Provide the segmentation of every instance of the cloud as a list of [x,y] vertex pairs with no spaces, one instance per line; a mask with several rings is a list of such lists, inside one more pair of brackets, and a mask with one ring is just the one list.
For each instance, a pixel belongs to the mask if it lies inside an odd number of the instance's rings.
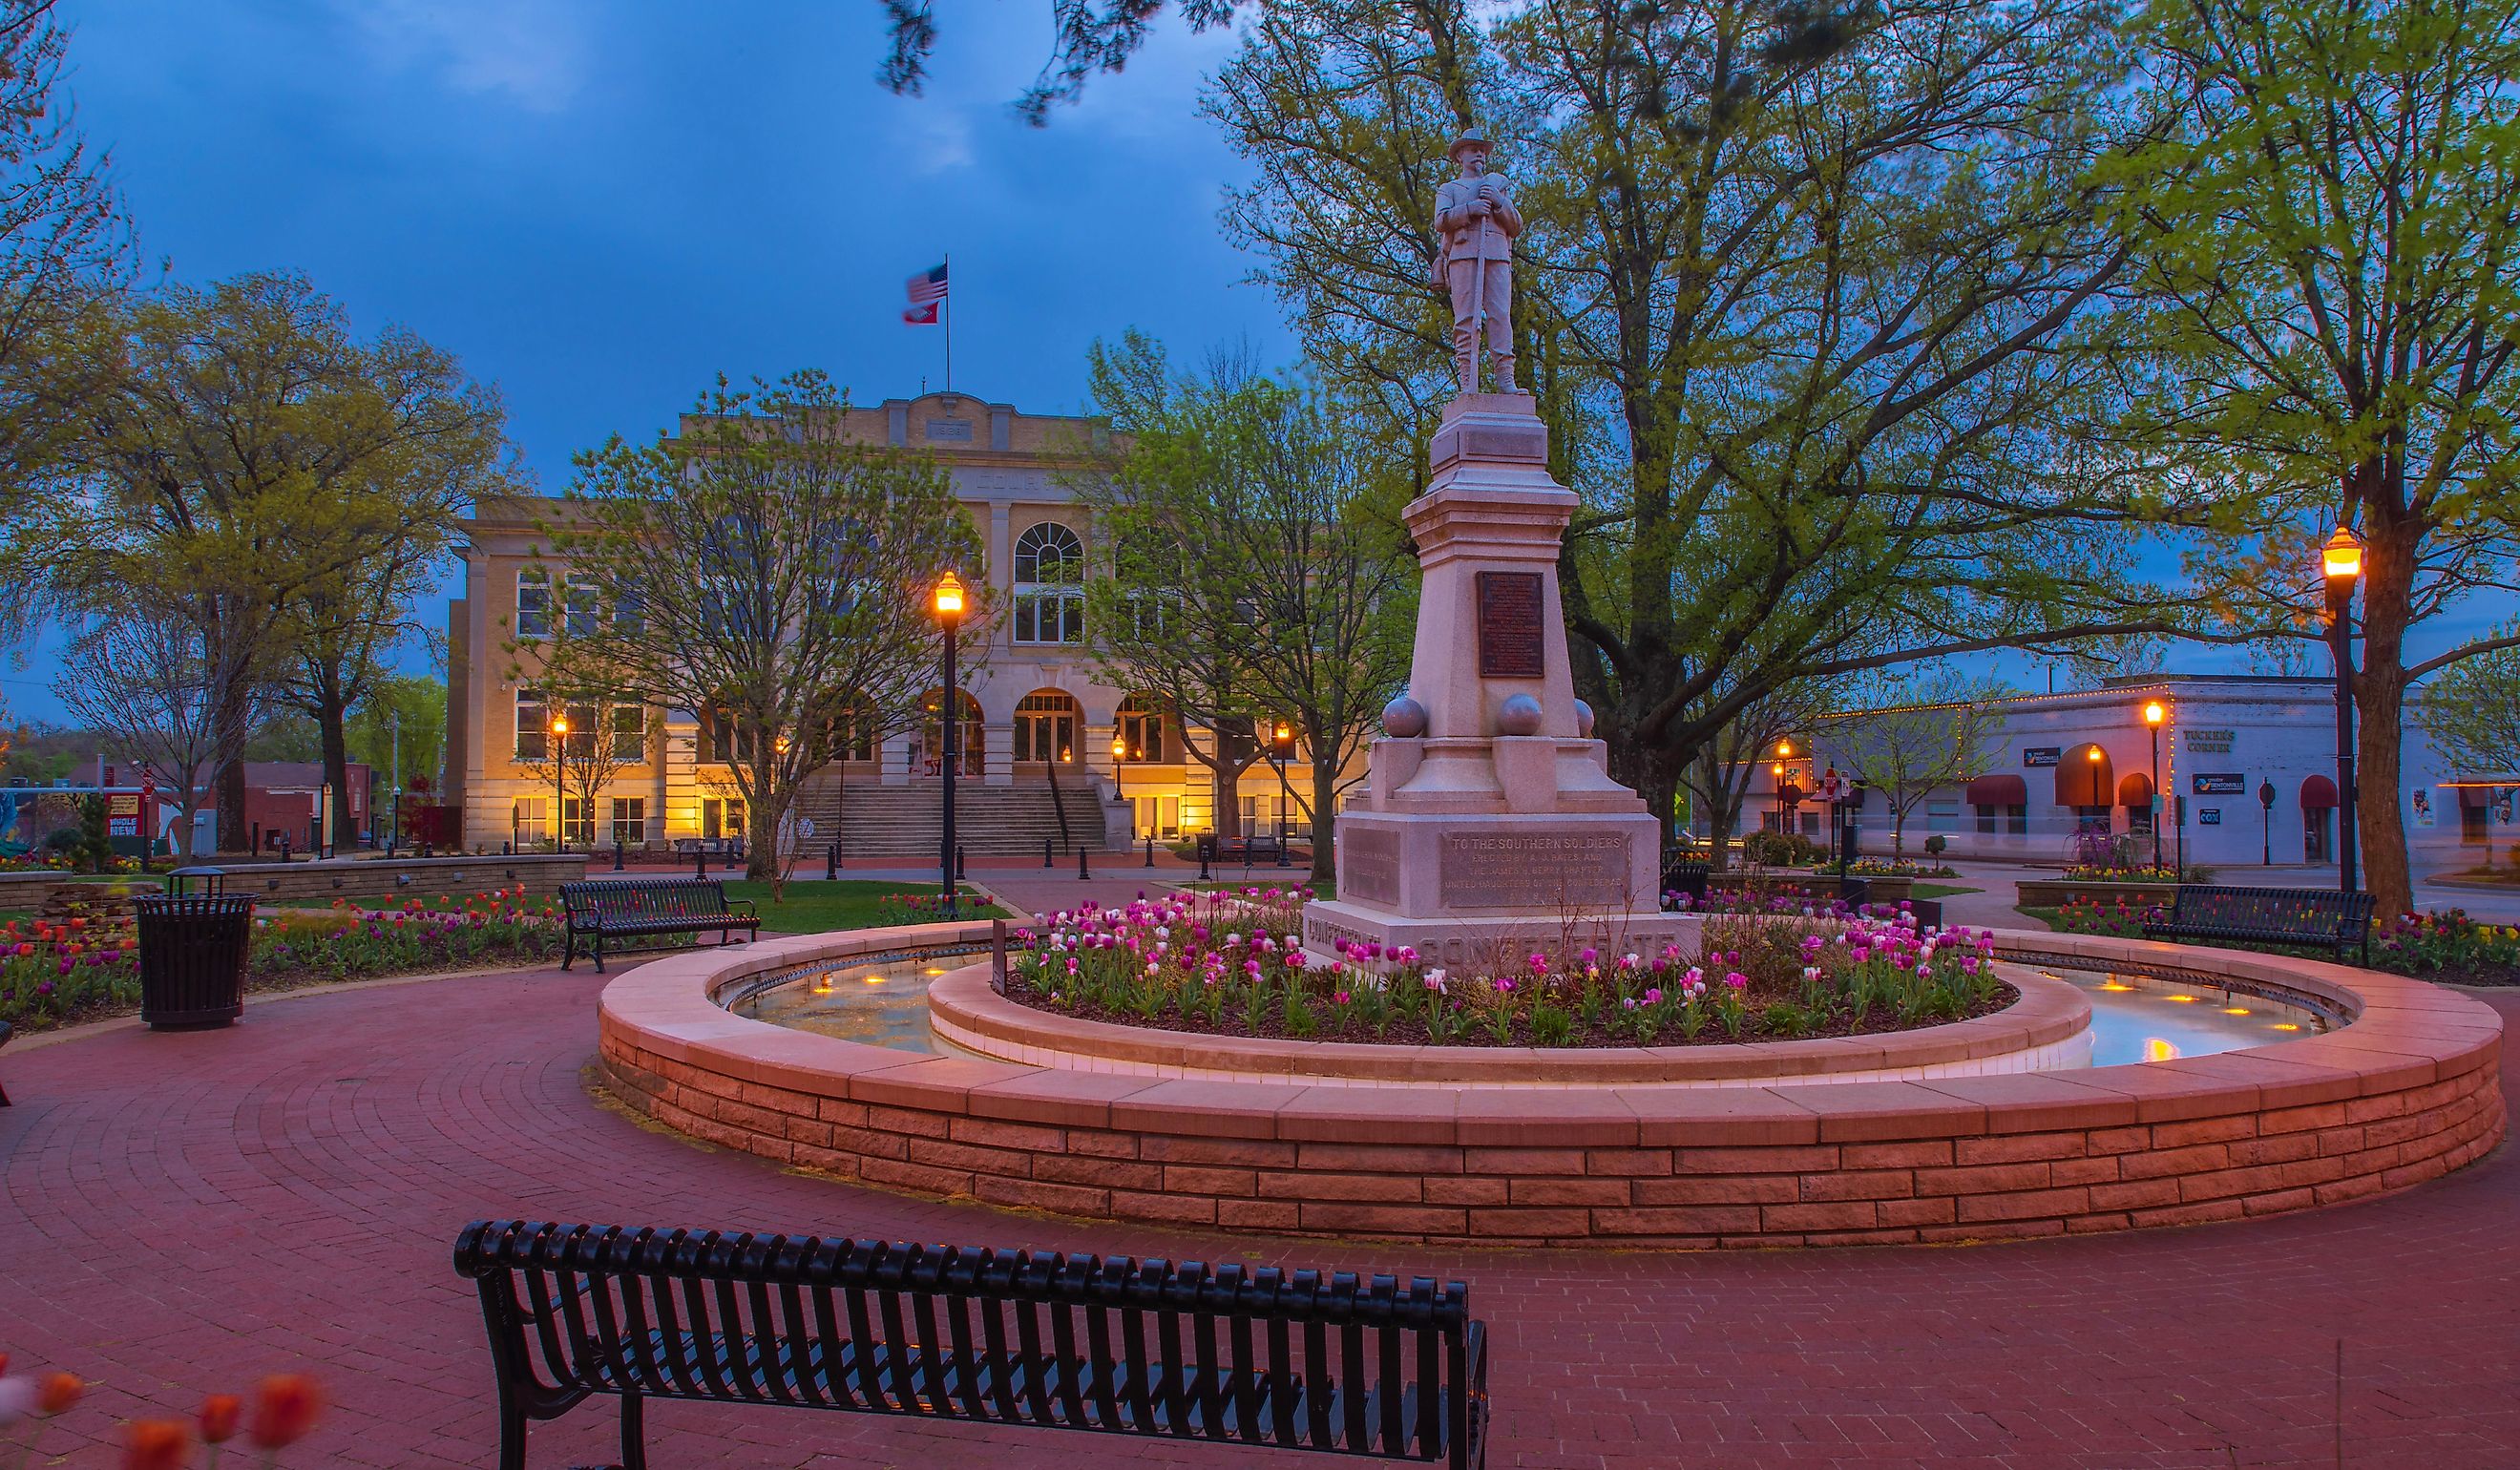
[[575,0],[333,0],[333,5],[386,67],[435,69],[447,84],[463,92],[495,95],[531,111],[550,112],[566,108],[585,81],[588,67],[588,32],[585,18]]

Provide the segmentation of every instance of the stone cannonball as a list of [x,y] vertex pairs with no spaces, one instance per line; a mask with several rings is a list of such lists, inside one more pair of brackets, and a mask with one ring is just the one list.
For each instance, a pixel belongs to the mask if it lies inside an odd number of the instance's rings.
[[1579,736],[1585,738],[1592,737],[1595,726],[1595,713],[1589,702],[1579,699],[1575,703],[1575,711]]
[[1501,734],[1508,735],[1530,735],[1538,734],[1542,726],[1544,715],[1540,702],[1529,693],[1517,693],[1508,697],[1499,708],[1498,721]]
[[1428,714],[1424,707],[1412,696],[1404,694],[1386,704],[1381,717],[1383,731],[1388,736],[1413,739],[1423,735],[1428,725]]

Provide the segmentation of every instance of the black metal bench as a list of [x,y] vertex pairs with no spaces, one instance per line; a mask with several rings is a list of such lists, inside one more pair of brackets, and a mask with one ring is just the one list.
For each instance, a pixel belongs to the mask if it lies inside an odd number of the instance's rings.
[[599,973],[604,972],[608,937],[630,937],[718,931],[721,946],[736,929],[747,930],[747,940],[756,934],[761,921],[750,900],[727,900],[720,880],[693,878],[641,878],[562,883],[558,889],[565,910],[564,971],[573,964],[580,935],[591,936],[591,952]]
[[2363,963],[2367,966],[2372,897],[2367,892],[2182,884],[2170,905],[2151,909],[2143,923],[2143,936],[2272,943],[2330,949],[2340,962],[2348,945],[2359,945]]
[[455,1269],[477,1284],[499,1386],[502,1470],[522,1470],[528,1421],[554,1419],[594,1394],[618,1396],[625,1470],[643,1470],[642,1403],[649,1398],[847,1410],[1442,1462],[1461,1470],[1485,1463],[1485,1325],[1468,1317],[1463,1284],[1201,1263],[817,1237],[502,1221],[470,1224],[455,1244]]

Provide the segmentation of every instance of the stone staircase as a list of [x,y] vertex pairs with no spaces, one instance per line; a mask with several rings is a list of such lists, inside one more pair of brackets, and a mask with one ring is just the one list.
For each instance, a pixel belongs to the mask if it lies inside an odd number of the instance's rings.
[[[958,844],[969,855],[1040,855],[1046,839],[1059,856],[1072,856],[1080,843],[1096,851],[1104,850],[1103,806],[1107,785],[1092,778],[1062,775],[1056,801],[1048,781],[1033,780],[992,786],[975,778],[956,781],[956,832]],[[856,778],[844,785],[827,776],[809,779],[800,794],[798,813],[813,822],[815,835],[805,846],[816,853],[837,835],[846,862],[886,857],[935,858],[940,841],[941,796],[939,782],[931,780],[890,785]],[[1058,816],[1061,801],[1067,818],[1064,837]]]

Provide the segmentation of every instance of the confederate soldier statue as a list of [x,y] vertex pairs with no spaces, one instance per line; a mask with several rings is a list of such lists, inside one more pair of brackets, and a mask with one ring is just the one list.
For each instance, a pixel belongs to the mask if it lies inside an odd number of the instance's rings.
[[1505,179],[1486,173],[1491,149],[1488,140],[1474,128],[1462,134],[1448,150],[1461,172],[1438,191],[1435,215],[1438,243],[1434,258],[1434,284],[1449,291],[1454,317],[1453,339],[1462,393],[1479,392],[1478,348],[1482,329],[1495,366],[1495,392],[1515,392],[1510,315],[1510,267],[1512,241],[1524,224],[1510,200]]

